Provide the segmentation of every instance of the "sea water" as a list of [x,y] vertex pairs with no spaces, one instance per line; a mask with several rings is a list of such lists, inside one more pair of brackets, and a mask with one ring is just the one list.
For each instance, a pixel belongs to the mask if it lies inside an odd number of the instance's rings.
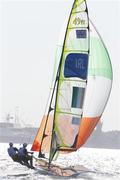
[[[89,171],[87,172],[82,172],[75,177],[69,178],[64,178],[66,179],[70,179],[91,180],[102,180],[100,179],[107,180],[119,180],[120,178],[120,150],[110,149],[104,149],[86,148],[82,148],[76,152],[66,155],[59,156],[59,157],[56,162],[57,163],[67,166],[74,165],[82,165],[89,169]],[[56,179],[60,179],[60,177],[51,175],[48,173],[40,169],[33,170],[12,161],[12,159],[8,156],[7,152],[8,144],[6,143],[0,143],[0,180],[39,180]],[[15,146],[19,148],[19,145],[15,145]]]

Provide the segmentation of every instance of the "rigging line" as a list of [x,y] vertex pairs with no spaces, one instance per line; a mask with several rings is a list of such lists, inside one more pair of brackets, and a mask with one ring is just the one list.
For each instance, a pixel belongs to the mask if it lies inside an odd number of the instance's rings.
[[[57,77],[59,77],[60,73],[60,72],[62,61],[64,50],[65,43],[67,35],[68,28],[71,16],[72,12],[74,6],[76,1],[74,1],[70,14],[68,21],[66,30],[64,39],[62,51],[60,60],[59,64]],[[54,125],[55,119],[55,110],[54,113],[53,124],[52,135],[50,148],[49,161],[49,165],[50,165],[53,158],[55,154],[54,153],[51,159],[52,147],[52,142],[54,131],[55,123]],[[57,101],[57,95],[59,84],[59,78],[58,81],[56,93],[55,105],[55,109],[56,111]]]

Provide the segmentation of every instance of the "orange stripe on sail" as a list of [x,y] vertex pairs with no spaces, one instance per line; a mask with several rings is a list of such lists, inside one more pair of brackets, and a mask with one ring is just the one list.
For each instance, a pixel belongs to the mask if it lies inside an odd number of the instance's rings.
[[77,149],[81,147],[87,140],[89,136],[90,136],[95,127],[100,119],[100,117],[91,118],[85,117],[83,117],[81,121],[81,122],[78,135],[77,140],[76,147]]
[[41,122],[40,127],[38,130],[37,134],[34,140],[31,150],[34,151],[40,151],[41,146],[40,146],[42,139],[45,126],[46,120],[46,116],[44,116]]
[[[31,150],[34,151],[40,151],[49,152],[50,147],[51,137],[53,122],[53,117],[52,115],[48,117],[48,120],[47,117],[48,116],[44,116],[41,122],[40,127],[38,130],[37,134],[34,140]],[[47,124],[46,125],[46,120],[47,120]],[[44,140],[43,137],[43,133],[44,135]]]
[[31,150],[34,151],[40,151],[41,145],[40,147],[40,143],[36,140],[35,140],[32,146]]

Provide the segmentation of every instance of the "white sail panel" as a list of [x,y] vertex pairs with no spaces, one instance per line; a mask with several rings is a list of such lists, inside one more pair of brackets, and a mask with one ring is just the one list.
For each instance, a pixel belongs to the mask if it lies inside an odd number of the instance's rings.
[[89,38],[88,33],[88,29],[86,28],[76,28],[76,30],[72,29],[70,29],[68,34],[67,37],[65,47],[65,51],[73,51],[71,50],[80,51],[88,51],[88,36]]
[[110,93],[111,89],[112,81],[109,79],[103,77],[97,76],[98,77],[90,76],[88,77],[88,81],[86,93],[84,106],[83,117],[98,117],[102,115],[104,109]]
[[[57,107],[56,111],[61,113],[72,114],[76,115],[81,116],[82,112],[82,109],[84,96],[86,85],[86,83],[84,82],[75,81],[71,80],[68,80],[64,81],[60,81],[60,85],[58,91],[59,94],[58,99]],[[78,90],[78,95],[77,93]]]

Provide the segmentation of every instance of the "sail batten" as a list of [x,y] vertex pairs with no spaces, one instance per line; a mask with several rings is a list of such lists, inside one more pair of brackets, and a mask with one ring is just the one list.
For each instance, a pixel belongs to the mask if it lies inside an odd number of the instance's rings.
[[86,12],[83,10],[79,11],[74,12],[76,11],[72,12],[72,15],[79,13]]
[[[84,85],[86,85],[86,80],[81,79],[77,78],[76,77],[76,82],[79,82],[80,84],[80,82]],[[67,81],[71,82],[75,82],[74,81],[72,78],[70,79],[69,80],[64,78],[65,79],[61,78],[60,79],[62,82],[63,80],[67,82]]]
[[77,114],[72,113],[61,111],[56,111],[56,113],[62,114],[71,115],[81,118],[81,114],[83,113],[79,114],[81,113]]

